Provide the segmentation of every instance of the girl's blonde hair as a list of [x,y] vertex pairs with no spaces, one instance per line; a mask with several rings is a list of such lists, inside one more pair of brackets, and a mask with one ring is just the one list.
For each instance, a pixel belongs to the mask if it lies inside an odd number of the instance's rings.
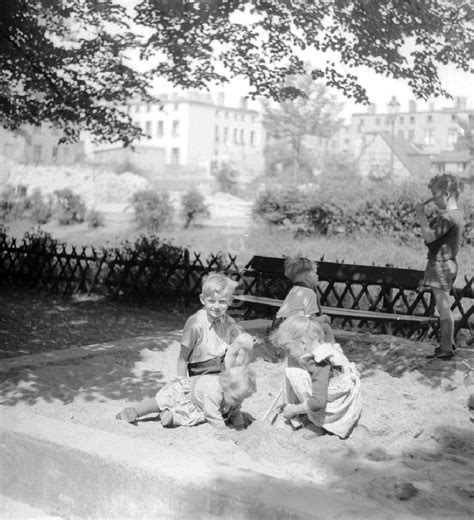
[[219,380],[224,394],[231,396],[236,401],[241,401],[250,396],[256,392],[256,375],[254,371],[247,366],[234,366],[219,374]]
[[202,291],[202,295],[205,297],[211,296],[214,292],[222,293],[231,296],[239,283],[231,279],[221,273],[212,273],[207,276],[203,278]]
[[315,263],[307,258],[301,257],[290,257],[285,259],[284,266],[284,272],[285,276],[291,280],[294,280],[298,275],[303,273],[308,272],[316,271],[316,267]]
[[309,317],[302,315],[296,315],[286,318],[281,325],[270,335],[270,341],[277,347],[282,349],[288,353],[292,354],[292,344],[301,344],[303,340],[308,345],[316,343],[319,344],[324,342],[324,332],[318,323],[313,321]]

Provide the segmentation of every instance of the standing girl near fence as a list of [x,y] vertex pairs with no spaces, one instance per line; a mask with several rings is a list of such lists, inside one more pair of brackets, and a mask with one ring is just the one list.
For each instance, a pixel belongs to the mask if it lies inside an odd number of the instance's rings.
[[416,213],[428,251],[426,268],[424,273],[423,286],[430,288],[434,296],[440,324],[440,345],[430,357],[446,360],[453,357],[454,321],[450,307],[449,295],[456,277],[458,269],[456,258],[460,246],[464,223],[462,212],[458,208],[457,202],[462,186],[459,178],[451,174],[437,175],[429,181],[428,186],[433,196],[433,201],[440,211],[439,215],[428,223],[422,202],[416,206]]

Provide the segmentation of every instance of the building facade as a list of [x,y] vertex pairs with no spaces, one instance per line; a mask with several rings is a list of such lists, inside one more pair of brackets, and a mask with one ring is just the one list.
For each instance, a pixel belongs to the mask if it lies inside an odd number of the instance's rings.
[[75,143],[59,144],[62,132],[45,124],[39,126],[27,126],[15,132],[0,128],[0,154],[6,158],[22,164],[47,165],[54,165],[73,164],[84,160],[84,143],[80,141]]
[[351,154],[356,158],[367,144],[368,136],[374,133],[387,133],[406,140],[424,152],[434,156],[442,152],[454,150],[459,137],[464,132],[458,121],[474,122],[474,110],[467,107],[467,100],[463,97],[454,98],[452,106],[440,109],[435,109],[432,103],[427,110],[418,111],[415,101],[409,101],[408,111],[391,112],[388,107],[385,112],[378,113],[376,105],[370,105],[366,113],[356,113],[351,116],[350,124],[343,127],[340,132],[325,146],[330,150],[345,154]]
[[263,153],[265,142],[265,136],[260,112],[247,106],[246,100],[241,99],[237,107],[227,103],[223,94],[219,93],[215,98],[208,94],[193,92],[173,93],[158,96],[162,103],[162,107],[158,104],[146,104],[138,101],[130,104],[129,113],[134,123],[140,126],[148,137],[140,141],[140,146],[164,148],[165,162],[167,166],[186,167],[200,166],[209,169],[216,163],[227,163],[244,175],[255,175],[263,171],[264,161]]

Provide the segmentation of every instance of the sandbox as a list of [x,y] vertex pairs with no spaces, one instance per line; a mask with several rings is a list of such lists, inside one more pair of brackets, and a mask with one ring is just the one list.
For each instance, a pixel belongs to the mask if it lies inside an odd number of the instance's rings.
[[[117,457],[117,475],[128,467],[134,461],[161,483],[170,481],[162,502],[162,518],[255,518],[255,514],[270,518],[469,518],[473,513],[474,434],[466,401],[473,388],[468,373],[474,359],[473,350],[461,349],[452,361],[428,361],[424,357],[434,346],[386,336],[356,335],[343,345],[346,355],[357,364],[362,376],[363,412],[359,425],[349,439],[341,440],[334,436],[317,436],[304,429],[295,431],[279,416],[274,424],[260,420],[282,386],[284,362],[268,360],[264,349],[258,350],[252,365],[257,374],[258,392],[244,403],[243,409],[253,421],[247,429],[221,438],[208,423],[192,428],[165,429],[153,415],[134,426],[115,419],[116,413],[124,407],[150,396],[175,375],[180,331],[173,334],[125,341],[3,361],[0,365],[3,443],[10,443],[10,466],[2,469],[2,486],[8,481],[12,496],[52,514],[94,517],[98,514],[90,502],[82,515],[73,491],[52,509],[43,495],[33,504],[34,493],[21,497],[11,474],[15,450],[20,459],[22,450],[34,459],[34,434],[50,446],[54,442],[52,430],[65,430],[64,437],[75,444],[76,458],[49,456],[68,469],[68,481],[74,478],[74,465],[88,467],[76,457],[81,450],[99,459],[104,446],[117,445],[117,450],[110,449],[110,457]],[[135,509],[140,518],[140,504],[120,504],[119,508],[108,508],[115,519],[118,511],[129,512]],[[186,495],[185,490],[202,477],[207,487]],[[35,416],[37,420],[27,447],[28,424]],[[137,495],[125,487],[121,494],[139,502]],[[226,499],[227,494],[243,505],[246,500],[254,504],[241,507]],[[39,469],[44,473],[48,458],[38,459]],[[87,437],[100,439],[93,446],[87,443]],[[183,496],[191,497],[186,510],[183,505]],[[18,476],[27,475],[26,467],[18,469]],[[174,473],[169,481],[165,468]],[[119,455],[119,445],[128,453]]]

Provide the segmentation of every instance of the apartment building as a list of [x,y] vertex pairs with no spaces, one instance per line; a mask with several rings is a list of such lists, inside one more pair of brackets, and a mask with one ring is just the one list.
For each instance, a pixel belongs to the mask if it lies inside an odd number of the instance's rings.
[[433,104],[429,105],[428,110],[418,110],[416,101],[409,101],[408,110],[399,110],[395,113],[387,106],[386,112],[378,113],[376,105],[371,104],[366,112],[353,114],[349,125],[343,127],[336,137],[326,145],[329,150],[352,154],[357,157],[367,142],[366,134],[373,134],[374,132],[385,133],[401,138],[434,156],[442,152],[454,150],[457,141],[463,130],[458,123],[459,119],[474,123],[474,109],[467,108],[467,99],[463,97],[453,98],[452,106],[439,109],[435,109]]
[[38,126],[26,126],[15,132],[9,131],[0,127],[0,155],[6,158],[22,164],[49,165],[55,165],[72,164],[80,161],[84,159],[84,143],[80,141],[76,143],[58,144],[61,134],[58,129],[50,127],[45,124]]
[[179,93],[175,92],[158,96],[163,105],[155,104],[147,104],[137,101],[130,104],[129,113],[134,123],[140,126],[148,137],[139,141],[141,146],[159,147],[164,149],[165,163],[169,166],[188,167],[199,166],[208,168],[217,163],[229,163],[242,174],[255,175],[263,171],[264,158],[263,153],[265,136],[260,111],[247,107],[247,99],[240,99],[240,103],[233,105],[226,101],[224,94],[219,92],[215,98],[208,93],[188,92]]

